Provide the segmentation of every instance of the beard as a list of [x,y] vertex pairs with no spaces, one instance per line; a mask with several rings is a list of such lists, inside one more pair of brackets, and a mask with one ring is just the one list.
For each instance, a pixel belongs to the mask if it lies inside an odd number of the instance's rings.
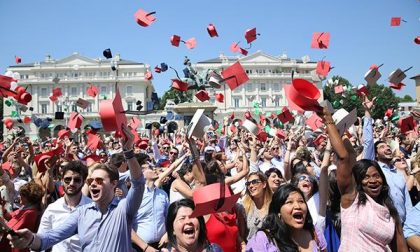
[[74,196],[80,193],[81,191],[83,186],[79,186],[81,187],[75,189],[75,190],[70,191],[67,186],[66,189],[65,187],[64,191],[66,195],[70,196]]

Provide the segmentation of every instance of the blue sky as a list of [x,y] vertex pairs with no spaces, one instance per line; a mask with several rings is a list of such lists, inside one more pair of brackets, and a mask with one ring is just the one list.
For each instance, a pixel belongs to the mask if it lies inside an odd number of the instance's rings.
[[[106,0],[0,0],[2,32],[0,51],[0,72],[4,73],[7,67],[14,64],[14,55],[22,56],[22,64],[43,60],[48,53],[58,60],[75,52],[94,58],[102,57],[102,50],[110,47],[114,55],[120,53],[122,58],[145,63],[153,66],[165,62],[181,71],[184,56],[187,56],[194,62],[217,57],[222,52],[226,55],[233,55],[228,48],[233,41],[242,41],[240,45],[245,45],[244,34],[246,29],[256,27],[261,36],[253,43],[250,53],[260,50],[272,55],[281,55],[284,51],[290,58],[299,58],[308,54],[312,60],[319,60],[325,57],[335,67],[330,74],[343,76],[355,85],[364,83],[363,76],[372,64],[385,64],[381,69],[382,77],[378,82],[386,84],[389,73],[398,68],[404,69],[413,66],[407,73],[408,78],[420,73],[420,45],[416,45],[413,41],[416,36],[420,36],[420,0],[331,0],[317,1],[311,0],[243,1],[229,0],[199,1],[181,0],[175,1],[153,0],[145,1],[123,0],[114,1]],[[312,32],[331,32],[330,48],[326,50],[316,50],[310,48]],[[156,11],[156,22],[145,28],[138,25],[134,19],[134,13],[140,8],[150,11]],[[173,72],[169,71],[161,74],[154,74],[154,85],[160,96],[169,88]],[[172,34],[179,34],[184,40],[194,36],[197,40],[197,48],[190,50],[181,44],[178,48],[171,45],[168,40]],[[415,98],[415,81],[407,78],[404,82],[407,86],[398,95],[409,94]],[[215,24],[220,37],[210,38],[205,29],[209,23]],[[390,27],[390,19],[394,16],[400,16],[408,22],[398,27]]]

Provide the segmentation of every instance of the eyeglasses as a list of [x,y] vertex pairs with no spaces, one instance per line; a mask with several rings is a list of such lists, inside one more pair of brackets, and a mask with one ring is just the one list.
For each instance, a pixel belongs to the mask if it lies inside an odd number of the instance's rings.
[[90,186],[93,182],[94,180],[96,184],[101,185],[103,184],[104,178],[97,177],[95,178],[90,178],[86,180],[87,185]]
[[304,180],[310,182],[310,180],[308,176],[304,175],[303,175],[299,177],[298,180],[299,182]]
[[252,185],[256,185],[262,182],[260,181],[262,180],[257,179],[253,179],[255,180],[247,181],[245,184],[247,187],[251,185],[252,183]]
[[74,183],[78,183],[77,184],[81,183],[82,179],[79,177],[64,177],[63,180],[65,184],[70,184],[73,179]]

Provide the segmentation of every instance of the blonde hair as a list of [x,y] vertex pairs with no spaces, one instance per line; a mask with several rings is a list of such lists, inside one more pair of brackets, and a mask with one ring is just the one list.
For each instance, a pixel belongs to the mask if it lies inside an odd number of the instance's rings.
[[[261,181],[261,182],[266,184],[266,187],[262,190],[264,190],[264,203],[262,208],[266,214],[267,212],[268,214],[268,209],[272,199],[272,192],[268,185],[266,175],[261,172],[257,171],[259,172],[251,172],[246,178],[246,180],[250,179],[248,178],[254,175],[258,176]],[[246,191],[246,193],[243,200],[243,204],[247,215],[249,214],[252,208],[252,204],[254,203],[252,196],[250,196],[249,191],[247,186]]]

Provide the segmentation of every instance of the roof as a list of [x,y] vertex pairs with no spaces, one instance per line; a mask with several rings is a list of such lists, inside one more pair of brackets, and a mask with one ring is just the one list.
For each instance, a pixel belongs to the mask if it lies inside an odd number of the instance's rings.
[[[210,59],[198,62],[197,62],[198,64],[213,63],[222,63],[222,59],[219,57],[211,59]],[[227,56],[226,55],[226,60],[227,58],[228,62],[234,62],[238,60],[238,58],[237,57]]]
[[415,79],[420,79],[420,74],[417,74],[417,75],[410,78],[410,79],[417,80]]

